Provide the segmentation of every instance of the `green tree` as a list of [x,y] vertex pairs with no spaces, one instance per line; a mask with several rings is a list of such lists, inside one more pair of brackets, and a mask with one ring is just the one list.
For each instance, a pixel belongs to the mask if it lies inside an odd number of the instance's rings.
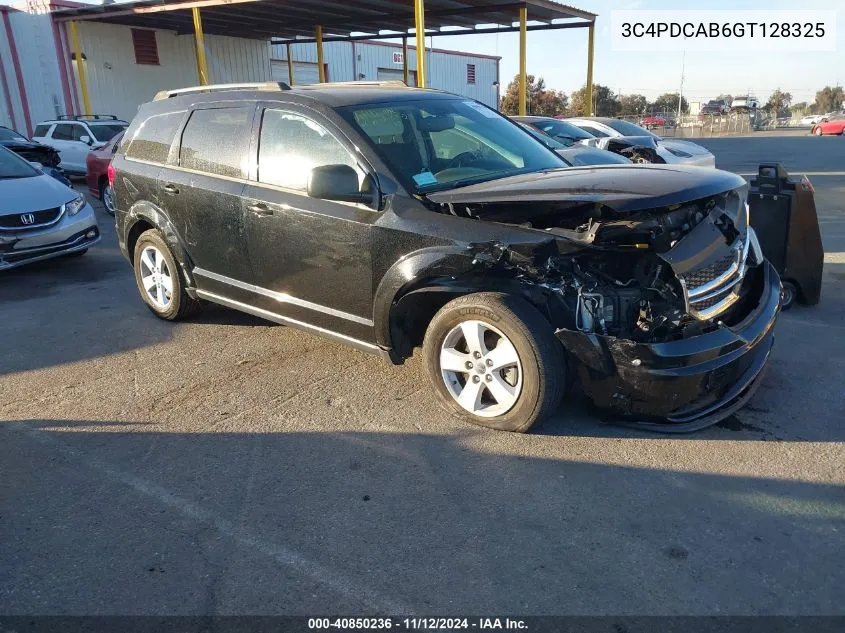
[[[650,113],[659,113],[666,112],[670,113],[677,112],[680,94],[676,93],[665,93],[661,95],[653,102],[649,106]],[[681,98],[681,113],[685,114],[689,112],[689,105],[686,98]]]
[[789,110],[792,100],[792,95],[788,92],[782,92],[779,88],[774,91],[765,105],[764,109],[769,112],[775,117],[785,115]]
[[[606,116],[613,117],[618,115],[620,111],[620,104],[612,90],[606,86],[598,84],[593,84],[593,97],[594,110],[593,114],[596,116]],[[571,113],[575,116],[582,116],[587,114],[586,101],[586,84],[572,94],[570,102],[570,106]]]
[[[536,79],[534,75],[527,75],[526,104],[528,114],[543,116],[554,116],[567,113],[569,100],[564,92],[547,89],[543,78]],[[519,110],[519,75],[516,75],[506,88],[500,104],[500,111],[507,115],[517,115]]]
[[845,94],[842,87],[838,86],[835,87],[827,86],[816,93],[815,102],[815,112],[820,113],[825,113],[841,109],[845,100]]
[[623,116],[630,115],[638,115],[643,113],[646,111],[648,104],[646,97],[640,94],[632,94],[628,95],[621,95],[619,98],[619,114]]
[[791,109],[794,113],[798,113],[803,115],[807,111],[809,106],[807,102],[800,102],[792,104]]

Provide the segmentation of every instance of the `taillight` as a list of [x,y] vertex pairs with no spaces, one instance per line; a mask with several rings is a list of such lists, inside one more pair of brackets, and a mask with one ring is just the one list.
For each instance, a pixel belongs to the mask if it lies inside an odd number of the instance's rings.
[[115,170],[111,162],[108,166],[107,171],[107,177],[109,184],[109,185],[113,187],[115,176]]

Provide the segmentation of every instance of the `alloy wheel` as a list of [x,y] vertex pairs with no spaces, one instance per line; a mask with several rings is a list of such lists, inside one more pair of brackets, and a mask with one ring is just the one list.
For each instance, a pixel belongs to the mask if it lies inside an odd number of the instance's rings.
[[159,310],[166,310],[172,301],[173,281],[171,274],[164,257],[160,250],[153,246],[147,246],[142,251],[139,261],[141,281],[144,289],[151,303]]
[[106,210],[110,215],[115,216],[114,194],[111,186],[107,184],[103,189],[102,201]]
[[515,405],[521,393],[523,372],[518,354],[513,344],[501,331],[489,324],[478,320],[469,320],[461,323],[450,330],[442,342],[439,356],[441,376],[449,393],[462,408],[475,415],[483,417],[493,417],[503,415]]

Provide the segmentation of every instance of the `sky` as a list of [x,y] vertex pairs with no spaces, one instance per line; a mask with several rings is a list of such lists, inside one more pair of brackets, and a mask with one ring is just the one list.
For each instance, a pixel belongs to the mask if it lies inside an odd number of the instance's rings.
[[[557,0],[563,3],[597,14],[595,39],[594,82],[607,86],[617,93],[639,93],[651,100],[666,92],[676,92],[680,89],[682,69],[684,76],[683,95],[689,101],[706,101],[724,93],[734,95],[751,93],[764,103],[775,88],[792,93],[793,102],[813,102],[816,92],[825,86],[845,84],[845,0],[709,0],[702,2],[655,0]],[[755,52],[751,53],[721,52],[620,52],[612,50],[610,34],[611,10],[618,9],[664,10],[685,8],[715,10],[746,9],[835,10],[837,18],[837,46],[835,52]],[[528,73],[544,78],[547,86],[570,94],[585,84],[587,59],[587,29],[528,32],[527,65]],[[501,56],[500,76],[503,88],[518,72],[518,33],[430,37],[428,42],[432,47]]]
[[[709,0],[705,3],[661,0],[563,0],[567,4],[598,14],[595,37],[594,82],[610,87],[614,92],[642,94],[651,100],[666,92],[677,92],[680,88],[682,64],[684,72],[684,96],[691,101],[705,101],[723,93],[734,95],[752,93],[765,103],[772,91],[779,88],[792,94],[794,102],[813,101],[816,91],[827,85],[845,84],[845,0]],[[616,52],[612,50],[609,31],[611,10],[616,9],[669,9],[806,9],[835,10],[837,14],[837,52],[756,52],[752,53],[718,52]],[[543,77],[548,87],[571,93],[586,83],[587,45],[587,29],[528,32],[527,65],[528,73]],[[500,75],[504,87],[518,72],[518,33],[433,38],[434,46],[502,56]]]

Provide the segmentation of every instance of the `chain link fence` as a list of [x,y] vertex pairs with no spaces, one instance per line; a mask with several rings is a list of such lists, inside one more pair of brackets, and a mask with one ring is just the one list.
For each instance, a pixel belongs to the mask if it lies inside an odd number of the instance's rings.
[[723,114],[683,115],[679,118],[674,115],[654,116],[620,116],[619,118],[646,128],[661,136],[682,138],[699,137],[713,137],[748,134],[757,131],[800,127],[798,118],[776,118],[761,110],[756,111],[734,112]]

